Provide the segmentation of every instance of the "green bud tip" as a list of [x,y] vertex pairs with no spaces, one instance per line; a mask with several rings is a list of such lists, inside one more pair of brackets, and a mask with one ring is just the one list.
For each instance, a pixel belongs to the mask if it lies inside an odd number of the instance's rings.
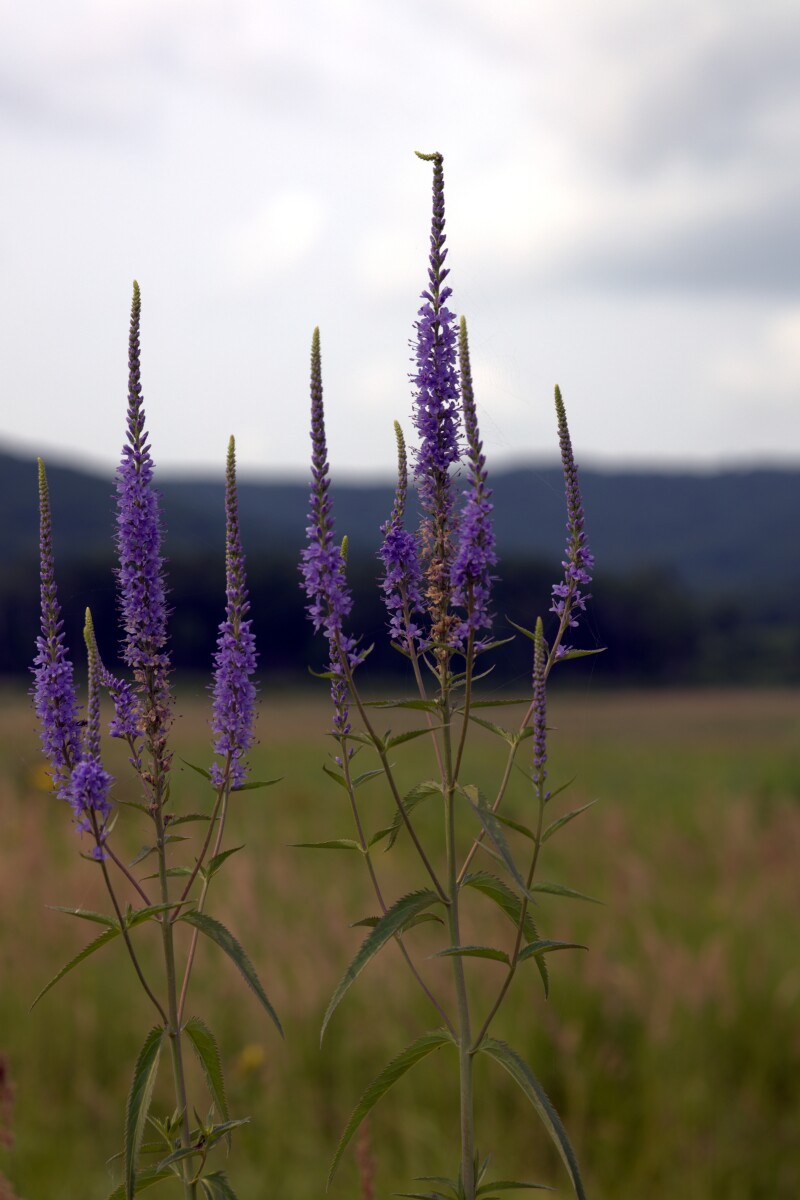
[[342,559],[345,565],[347,564],[348,554],[348,536],[344,535],[342,539],[340,551]]
[[436,161],[442,161],[443,155],[439,152],[426,153],[418,151],[414,151],[415,155],[420,159],[427,162]]
[[91,611],[88,606],[85,611],[84,638],[90,660],[96,653],[96,642]]

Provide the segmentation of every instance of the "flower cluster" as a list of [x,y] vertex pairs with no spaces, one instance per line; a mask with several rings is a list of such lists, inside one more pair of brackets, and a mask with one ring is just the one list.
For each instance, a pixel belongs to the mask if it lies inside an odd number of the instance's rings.
[[457,338],[454,314],[445,306],[453,290],[442,285],[450,272],[444,265],[447,254],[446,248],[443,161],[441,154],[418,156],[433,163],[433,205],[427,289],[420,294],[424,302],[418,312],[415,347],[416,372],[413,378],[416,389],[414,423],[421,441],[416,454],[415,473],[423,509],[437,518],[444,518],[442,503],[451,503],[451,494],[447,486],[449,469],[459,461],[459,392],[456,353]]
[[54,789],[61,799],[69,798],[70,774],[80,758],[81,747],[79,712],[73,678],[73,668],[64,645],[63,622],[55,584],[51,512],[46,474],[43,462],[39,458],[40,570],[41,632],[36,642],[37,651],[33,665],[34,683],[32,691],[36,713],[39,721],[42,749],[50,765]]
[[103,844],[107,835],[106,824],[111,808],[108,796],[113,777],[103,768],[100,752],[100,686],[101,668],[90,611],[87,608],[84,634],[87,652],[88,680],[87,720],[85,729],[82,758],[73,769],[68,797],[77,822],[78,831],[92,833],[97,841],[91,855],[97,859],[104,858]]
[[[565,573],[563,580],[552,588],[553,603],[550,610],[559,617],[562,633],[568,627],[578,627],[578,613],[585,610],[590,593],[582,592],[581,588],[589,585],[594,564],[594,557],[588,547],[584,524],[584,513],[578,478],[578,470],[574,458],[564,405],[559,388],[555,388],[555,398],[568,516],[567,525],[568,539],[566,547],[566,559],[562,563]],[[555,656],[561,659],[572,648],[560,643]]]
[[422,574],[416,538],[404,526],[408,482],[406,450],[401,427],[396,421],[394,425],[398,452],[398,482],[391,517],[380,527],[384,538],[379,554],[384,564],[384,576],[381,584],[390,618],[389,629],[391,637],[402,647],[410,652],[416,640],[421,642],[422,630],[414,621],[414,615],[422,611],[424,603],[421,590]]
[[138,284],[134,283],[129,342],[129,376],[127,438],[117,476],[117,544],[119,560],[118,578],[122,619],[124,629],[123,658],[132,669],[140,691],[147,692],[148,734],[164,766],[163,741],[170,718],[171,699],[168,682],[169,660],[165,650],[167,639],[167,611],[158,499],[152,486],[153,464],[144,423],[140,378],[139,333],[141,304]]
[[458,543],[451,569],[452,601],[466,608],[466,617],[459,631],[462,638],[483,628],[490,628],[492,617],[489,607],[492,576],[491,569],[497,562],[492,518],[491,490],[488,486],[486,464],[479,432],[472,381],[466,321],[461,317],[459,333],[459,352],[462,404],[469,462],[470,478],[464,506],[460,516]]
[[315,328],[312,340],[310,385],[311,409],[312,474],[306,545],[302,551],[300,568],[303,586],[309,601],[307,611],[316,632],[323,630],[328,640],[332,696],[335,712],[334,731],[342,737],[349,732],[345,663],[352,669],[361,659],[355,640],[343,633],[343,621],[350,614],[352,598],[345,576],[345,555],[342,547],[336,545],[334,539],[335,528],[329,491],[330,483],[325,430],[319,330]]
[[546,766],[547,758],[546,735],[546,668],[547,654],[544,641],[542,620],[538,617],[535,629],[534,640],[533,691],[533,768],[532,777],[535,788],[543,794],[547,773]]
[[232,436],[229,441],[226,475],[226,584],[227,600],[226,617],[220,626],[214,664],[212,730],[216,736],[214,751],[225,758],[225,768],[215,763],[211,769],[211,781],[217,789],[228,782],[232,788],[240,787],[245,781],[248,769],[242,758],[253,743],[256,689],[251,677],[255,671],[257,654],[250,620],[246,619],[249,603],[239,526],[235,460],[235,442]]

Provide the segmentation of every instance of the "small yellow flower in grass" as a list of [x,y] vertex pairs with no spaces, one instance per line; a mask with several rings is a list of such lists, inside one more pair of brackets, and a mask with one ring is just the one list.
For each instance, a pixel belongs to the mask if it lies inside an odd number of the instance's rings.
[[266,1054],[263,1046],[259,1043],[250,1043],[242,1048],[235,1062],[235,1069],[242,1077],[258,1073],[266,1063]]

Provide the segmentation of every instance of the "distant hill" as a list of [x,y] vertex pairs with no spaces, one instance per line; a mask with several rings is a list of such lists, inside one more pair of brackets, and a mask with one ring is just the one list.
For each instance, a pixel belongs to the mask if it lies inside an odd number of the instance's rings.
[[[600,571],[623,575],[653,569],[663,571],[696,594],[729,592],[745,595],[800,586],[800,552],[796,549],[800,494],[800,469],[746,469],[711,473],[581,470],[589,538]],[[501,557],[558,562],[563,554],[565,511],[560,467],[535,464],[493,474],[496,532]],[[110,558],[113,527],[113,479],[54,463],[48,465],[57,557],[62,561]],[[239,490],[242,533],[248,555],[296,556],[304,539],[308,501],[307,483],[244,482]],[[166,552],[182,560],[223,546],[224,533],[222,472],[217,480],[158,478],[167,532]],[[36,553],[38,530],[36,467],[34,461],[0,451],[0,560],[8,565],[30,560]],[[337,483],[332,487],[338,532],[347,533],[353,557],[372,557],[380,541],[379,527],[391,510],[393,486]]]

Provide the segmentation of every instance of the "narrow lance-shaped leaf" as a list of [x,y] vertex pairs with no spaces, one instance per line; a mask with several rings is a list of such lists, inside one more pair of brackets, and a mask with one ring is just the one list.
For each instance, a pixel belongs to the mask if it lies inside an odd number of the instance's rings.
[[368,935],[345,972],[330,1001],[323,1022],[320,1037],[322,1043],[328,1023],[347,990],[374,955],[406,925],[409,920],[434,904],[442,902],[433,890],[423,889],[406,895],[397,900],[386,912]]
[[479,1050],[493,1058],[512,1076],[537,1112],[565,1164],[578,1200],[587,1200],[575,1154],[558,1114],[527,1063],[507,1043],[488,1037],[479,1045]]
[[[487,872],[480,871],[468,874],[464,879],[463,886],[469,886],[485,895],[501,908],[514,925],[519,926],[522,902],[503,881]],[[538,932],[529,911],[526,913],[523,925],[523,933],[527,943],[538,940]],[[536,956],[535,962],[541,977],[545,995],[549,995],[549,973],[543,956]]]
[[[185,1024],[183,1028],[196,1054],[202,1068],[212,1100],[217,1110],[225,1120],[230,1120],[220,1056],[216,1041],[209,1028],[198,1018],[192,1017]],[[230,1146],[230,1134],[228,1140]]]
[[63,967],[55,975],[37,995],[31,1005],[31,1011],[50,989],[82,961],[120,935],[120,929],[116,927],[107,929],[81,951]]
[[429,1054],[449,1042],[453,1043],[452,1037],[446,1030],[442,1029],[423,1035],[408,1046],[387,1065],[364,1092],[353,1111],[337,1147],[328,1177],[327,1188],[329,1188],[344,1151],[352,1137],[366,1116],[391,1087],[411,1068]]
[[221,1171],[217,1171],[204,1177],[199,1181],[207,1200],[237,1200],[236,1194],[231,1186],[226,1174]]
[[135,1194],[139,1152],[146,1124],[166,1030],[159,1025],[150,1031],[138,1056],[126,1108],[124,1136],[124,1176],[126,1200],[131,1200]]
[[460,789],[470,802],[481,823],[501,856],[503,861],[517,884],[525,895],[529,894],[527,886],[513,859],[501,825],[494,813],[490,809],[482,792],[472,784]]
[[507,953],[501,950],[481,945],[464,945],[456,947],[448,947],[438,952],[434,957],[448,956],[453,957],[474,957],[493,960],[509,965],[510,961]]
[[547,827],[542,835],[542,844],[546,841],[558,831],[588,809],[598,802],[594,800],[579,808],[571,811],[554,821]]
[[193,926],[212,940],[232,959],[245,980],[273,1021],[281,1035],[285,1036],[280,1021],[265,993],[251,961],[234,935],[220,922],[204,913],[192,911],[182,913],[179,919]]
[[[170,1169],[161,1170],[146,1169],[136,1176],[135,1191],[137,1195],[160,1182],[176,1178]],[[108,1195],[107,1200],[126,1200],[127,1195],[125,1182],[123,1182]]]

